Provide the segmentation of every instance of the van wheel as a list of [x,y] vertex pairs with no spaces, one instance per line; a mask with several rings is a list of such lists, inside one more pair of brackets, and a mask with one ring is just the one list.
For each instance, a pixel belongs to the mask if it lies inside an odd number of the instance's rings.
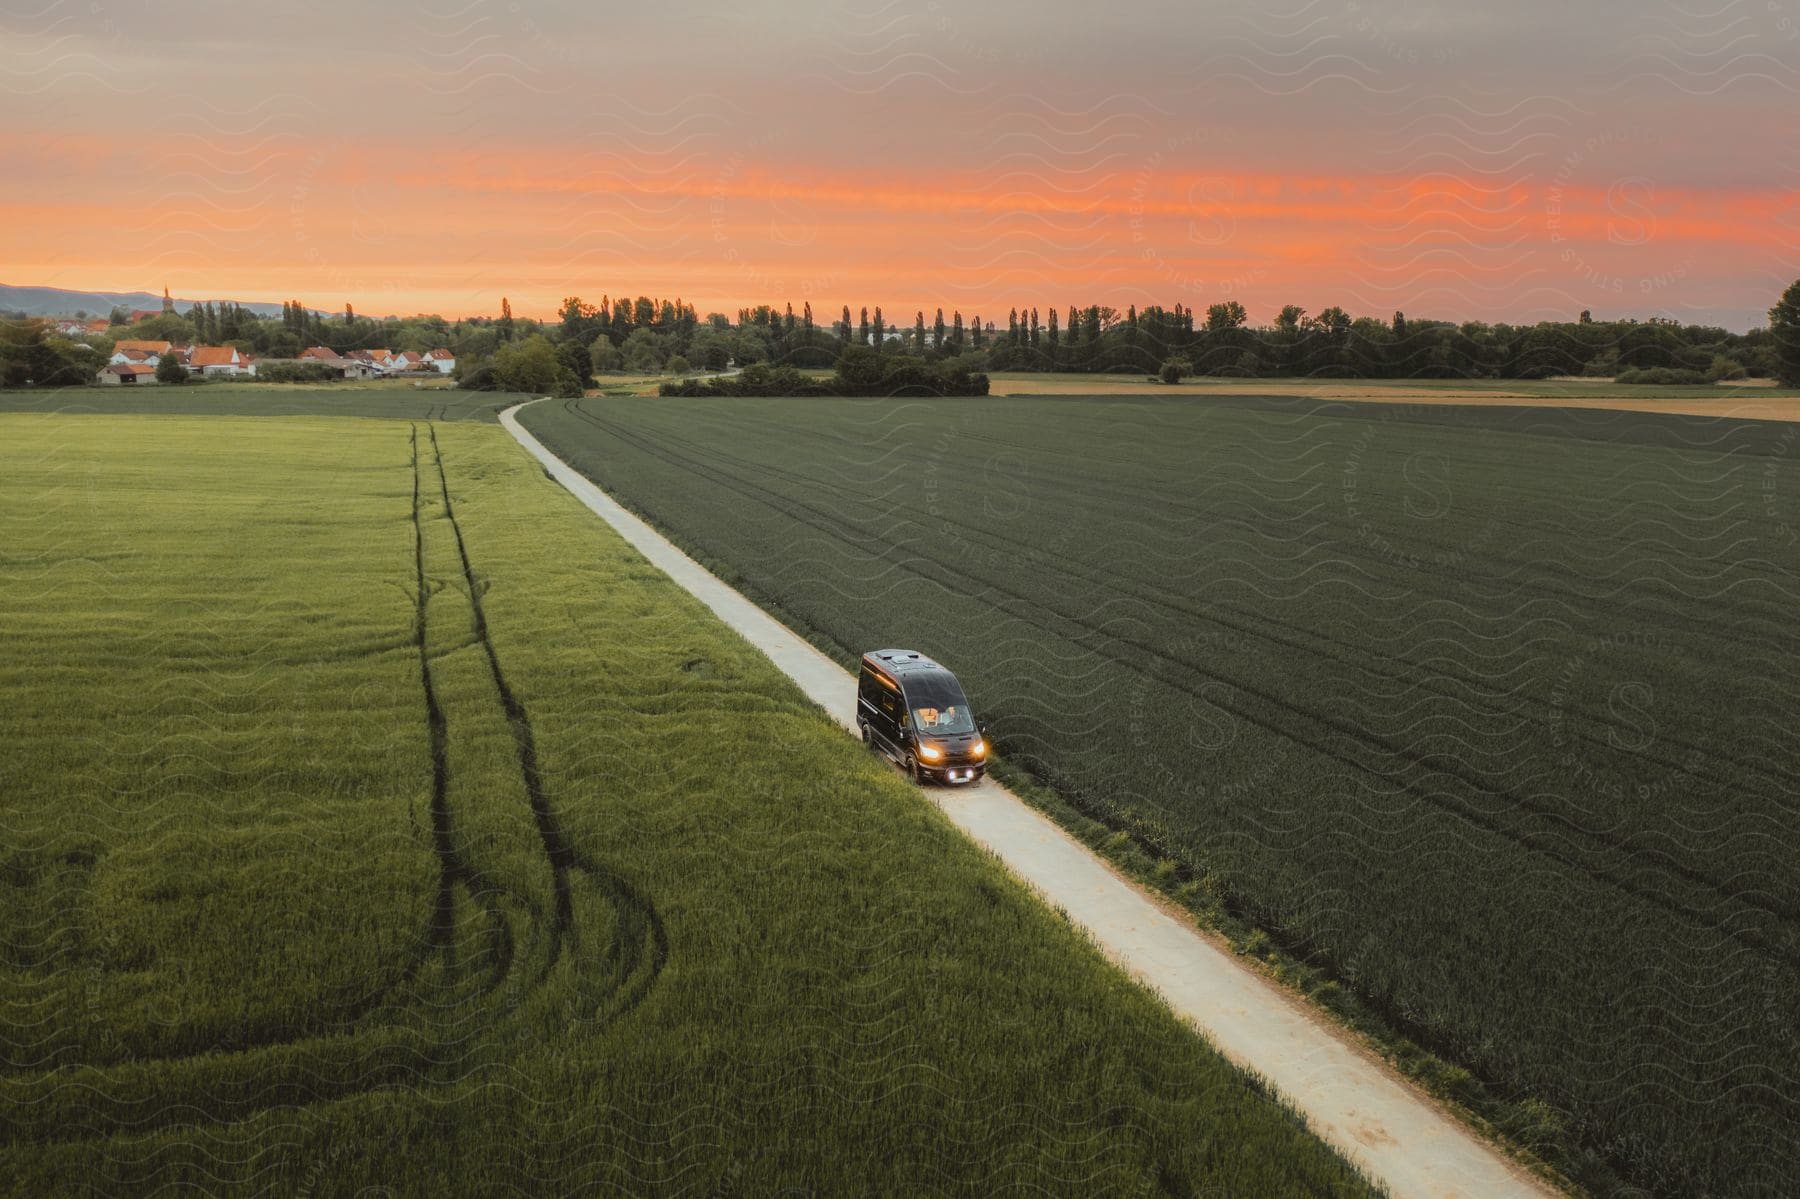
[[922,786],[925,781],[925,777],[916,759],[909,755],[906,762],[906,770],[912,782]]
[[866,722],[858,721],[858,728],[861,740],[866,749],[871,747],[871,736],[869,728]]

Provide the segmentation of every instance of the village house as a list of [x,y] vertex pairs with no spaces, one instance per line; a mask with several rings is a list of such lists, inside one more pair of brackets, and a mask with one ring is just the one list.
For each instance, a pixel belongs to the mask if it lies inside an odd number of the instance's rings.
[[254,376],[256,372],[255,359],[230,346],[201,346],[193,348],[185,361],[190,373],[210,377]]
[[454,370],[456,361],[454,354],[448,349],[440,347],[426,352],[421,357],[423,362],[443,374],[449,374]]
[[304,350],[296,360],[303,363],[316,363],[331,367],[339,372],[343,378],[362,379],[377,377],[382,371],[375,363],[357,358],[341,356],[327,347],[315,346]]
[[[139,340],[120,340],[114,343],[112,362],[117,363],[135,360],[119,358],[119,355],[135,353],[153,356],[157,358],[174,348],[169,341]],[[155,366],[154,360],[149,364]]]
[[106,319],[59,319],[54,324],[54,328],[59,334],[72,337],[106,333],[110,325]]

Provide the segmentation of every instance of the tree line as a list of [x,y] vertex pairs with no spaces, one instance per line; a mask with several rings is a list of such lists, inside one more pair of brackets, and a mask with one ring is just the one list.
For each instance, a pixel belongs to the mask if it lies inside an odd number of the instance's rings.
[[830,370],[854,346],[966,375],[994,370],[1182,376],[1492,379],[1528,380],[1570,376],[1652,382],[1693,382],[1767,376],[1800,387],[1800,285],[1797,281],[1770,310],[1770,325],[1744,333],[1660,318],[1595,321],[1586,311],[1573,321],[1520,324],[1353,316],[1335,305],[1314,313],[1287,304],[1266,325],[1252,326],[1242,303],[1222,300],[1199,314],[1183,304],[1124,309],[1098,304],[1010,308],[1003,323],[940,308],[891,321],[881,306],[843,307],[828,324],[817,320],[811,304],[764,303],[703,317],[684,299],[603,296],[597,305],[569,296],[552,322],[515,317],[504,298],[499,316],[448,320],[436,315],[376,319],[357,315],[351,305],[330,317],[298,300],[283,301],[280,317],[262,317],[235,303],[197,304],[182,315],[172,306],[133,325],[117,310],[106,333],[63,339],[42,323],[14,313],[0,342],[0,379],[7,384],[90,382],[118,339],[233,345],[263,358],[291,358],[313,344],[344,354],[358,349],[453,350],[464,386],[573,392],[607,371],[684,374],[766,363],[771,369]]

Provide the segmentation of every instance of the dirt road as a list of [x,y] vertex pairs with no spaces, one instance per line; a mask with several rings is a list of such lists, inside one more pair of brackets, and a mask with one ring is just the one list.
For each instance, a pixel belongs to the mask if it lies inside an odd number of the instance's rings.
[[[922,790],[956,824],[1086,932],[1109,958],[1152,989],[1231,1060],[1263,1077],[1326,1140],[1401,1199],[1444,1199],[1451,1196],[1544,1196],[1556,1194],[1357,1046],[1349,1036],[1118,874],[1048,818],[988,779],[973,788]],[[552,475],[637,549],[766,655],[847,731],[854,733],[855,680],[846,670],[699,565],[541,444],[518,423],[515,408],[501,414],[501,423]]]

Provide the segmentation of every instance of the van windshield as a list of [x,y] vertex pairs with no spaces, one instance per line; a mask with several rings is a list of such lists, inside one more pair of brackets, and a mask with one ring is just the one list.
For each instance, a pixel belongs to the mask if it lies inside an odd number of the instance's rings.
[[971,733],[976,729],[969,704],[955,680],[948,676],[927,676],[922,678],[908,679],[903,684],[914,727],[920,733],[947,735]]

